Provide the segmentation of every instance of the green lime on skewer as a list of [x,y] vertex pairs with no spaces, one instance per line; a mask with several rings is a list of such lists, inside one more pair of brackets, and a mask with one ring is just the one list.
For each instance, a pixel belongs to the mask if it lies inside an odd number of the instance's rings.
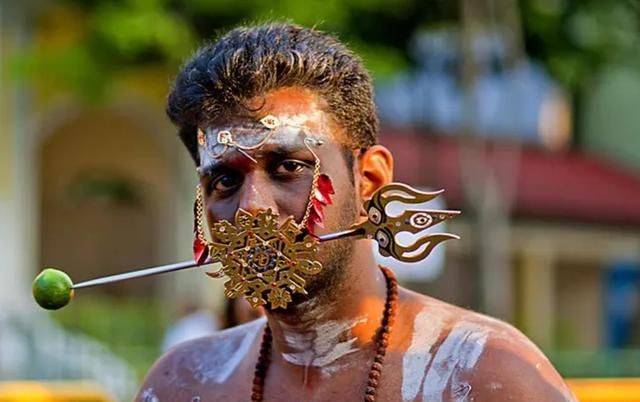
[[34,280],[32,290],[34,298],[38,304],[44,309],[55,310],[59,309],[67,305],[72,298],[74,293],[72,281],[68,275],[62,271],[51,268],[45,268]]

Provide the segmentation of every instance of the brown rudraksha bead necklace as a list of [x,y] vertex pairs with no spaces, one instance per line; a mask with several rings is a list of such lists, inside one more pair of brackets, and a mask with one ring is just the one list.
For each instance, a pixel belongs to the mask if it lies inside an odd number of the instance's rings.
[[[381,269],[385,277],[387,286],[387,291],[386,300],[381,325],[378,329],[376,335],[376,354],[368,375],[364,398],[364,402],[375,402],[385,356],[389,341],[391,330],[394,324],[397,311],[398,293],[398,285],[395,276],[391,270],[381,266]],[[252,387],[251,402],[263,402],[264,388],[267,371],[270,364],[270,358],[272,342],[272,333],[267,323],[265,328],[262,340],[258,359],[255,369]]]

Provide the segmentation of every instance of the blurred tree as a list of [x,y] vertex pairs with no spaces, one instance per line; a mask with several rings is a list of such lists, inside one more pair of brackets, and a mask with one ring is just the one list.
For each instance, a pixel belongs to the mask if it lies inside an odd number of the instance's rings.
[[[303,2],[294,0],[61,0],[52,6],[42,8],[34,14],[41,24],[61,24],[51,18],[50,8],[63,6],[70,10],[83,21],[75,38],[52,51],[49,45],[38,44],[19,60],[14,71],[20,74],[31,73],[68,86],[91,98],[103,93],[112,77],[128,67],[153,64],[167,66],[171,71],[203,41],[212,39],[222,30],[244,22],[279,20],[284,19],[336,33],[361,55],[376,79],[383,79],[412,66],[413,62],[407,45],[417,31],[460,25],[460,3],[446,0],[312,0]],[[603,65],[614,62],[639,64],[640,0],[620,0],[613,2],[598,0],[519,0],[526,53],[542,62],[556,79],[570,92],[576,93],[594,77]]]
[[[610,64],[625,65],[636,72],[640,66],[640,0],[603,1],[599,0],[519,0],[521,4],[525,47],[528,54],[532,57],[541,60],[555,79],[566,88],[571,95],[576,117],[581,114],[584,101],[602,69]],[[579,124],[581,120],[574,117],[574,145],[583,143],[584,130]]]
[[[383,79],[412,65],[407,45],[417,27],[456,22],[457,10],[455,3],[443,0],[436,0],[428,3],[414,0],[314,0],[306,2],[291,0],[245,0],[63,0],[37,10],[33,14],[37,26],[53,27],[81,23],[75,29],[77,35],[61,43],[36,43],[25,53],[15,58],[13,67],[14,77],[25,78],[28,74],[32,78],[67,87],[91,100],[99,99],[116,76],[128,68],[149,65],[164,66],[173,71],[177,68],[178,63],[191,53],[199,43],[214,38],[225,29],[243,23],[257,21],[286,20],[309,26],[315,26],[338,35],[360,54],[376,78]],[[72,23],[70,18],[60,18],[60,7],[65,10],[62,14],[76,16]]]
[[522,13],[526,49],[529,55],[542,61],[557,80],[571,90],[575,90],[587,85],[603,65],[610,63],[632,64],[637,68],[640,61],[640,1],[636,0],[605,1],[599,0],[520,0]]

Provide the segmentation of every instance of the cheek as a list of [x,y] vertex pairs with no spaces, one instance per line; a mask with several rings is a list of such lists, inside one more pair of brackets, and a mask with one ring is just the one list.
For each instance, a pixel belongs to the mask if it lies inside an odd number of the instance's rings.
[[305,214],[309,199],[309,194],[311,187],[311,180],[301,180],[287,183],[273,183],[273,190],[274,198],[278,207],[278,212],[281,218],[286,218],[292,215],[297,222],[299,222]]
[[205,210],[206,211],[207,219],[210,225],[214,223],[222,220],[226,220],[230,222],[233,222],[235,218],[235,214],[238,208],[238,200],[234,197],[223,200],[219,200],[207,202]]
[[333,198],[334,204],[325,207],[325,219],[326,227],[332,231],[345,230],[353,224],[356,223],[357,215],[357,204],[355,188],[348,178],[340,184],[334,182],[335,191],[336,193]]

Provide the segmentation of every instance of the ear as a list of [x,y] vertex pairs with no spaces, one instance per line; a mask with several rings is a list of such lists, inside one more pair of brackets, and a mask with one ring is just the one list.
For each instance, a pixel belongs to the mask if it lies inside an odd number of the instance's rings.
[[374,145],[366,150],[362,155],[360,153],[358,166],[360,179],[358,188],[360,200],[368,200],[380,188],[393,180],[393,157],[390,151],[385,147],[381,145]]

